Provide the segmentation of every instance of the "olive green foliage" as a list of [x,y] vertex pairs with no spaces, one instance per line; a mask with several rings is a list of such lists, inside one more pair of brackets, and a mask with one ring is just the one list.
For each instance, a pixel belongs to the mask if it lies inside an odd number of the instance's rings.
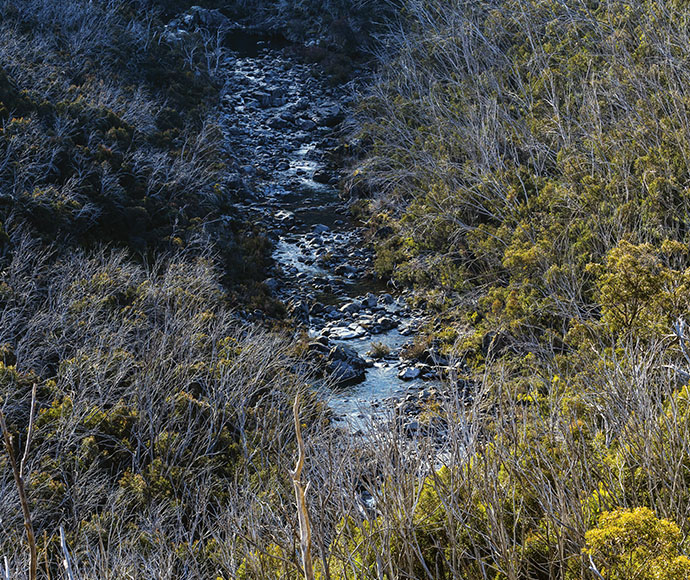
[[687,28],[690,12],[685,2],[599,2],[410,0],[403,6],[401,27],[390,35],[380,70],[360,103],[358,134],[364,153],[349,176],[353,190],[372,193],[366,206],[380,274],[417,289],[419,299],[435,317],[417,343],[441,341],[444,351],[470,365],[477,382],[472,403],[458,406],[442,402],[436,410],[455,434],[456,460],[406,489],[418,501],[381,512],[380,529],[396,530],[387,547],[393,578],[585,579],[598,577],[590,568],[590,555],[604,578],[687,578],[688,482],[687,356],[672,331],[675,320],[689,317],[688,190],[690,180],[687,81],[690,76]]
[[633,510],[617,510],[604,513],[599,519],[598,526],[586,533],[587,552],[597,564],[603,576],[612,580],[624,579],[629,580],[680,580],[690,576],[690,559],[679,554],[682,536],[677,525],[671,521],[656,518],[649,508],[637,508]]
[[[360,110],[362,146],[367,152],[351,179],[378,192],[366,205],[378,244],[377,268],[425,291],[414,299],[438,316],[405,354],[420,357],[433,346],[465,363],[471,381],[448,369],[443,391],[419,411],[420,432],[411,438],[403,416],[358,438],[335,430],[310,396],[302,418],[307,448],[305,467],[315,573],[320,580],[492,580],[679,579],[689,577],[686,539],[690,533],[690,352],[675,321],[688,315],[688,64],[688,6],[678,2],[597,2],[413,0],[402,9],[406,25],[390,38],[388,59]],[[223,186],[216,166],[214,123],[203,113],[204,87],[186,73],[195,67],[163,43],[149,42],[129,4],[76,3],[76,14],[39,0],[2,4],[0,94],[1,255],[0,316],[0,398],[18,450],[25,442],[32,385],[38,384],[38,410],[27,468],[27,489],[43,567],[59,578],[58,528],[62,524],[82,578],[224,578],[268,580],[301,578],[297,518],[288,474],[295,461],[290,402],[309,378],[309,367],[294,356],[290,340],[237,324],[225,283],[250,265],[223,272],[225,261],[192,235],[215,213]],[[5,454],[0,455],[0,551],[18,578],[24,569],[22,522]],[[121,251],[48,246],[36,236],[65,232],[84,245],[103,238],[138,249],[173,246],[143,267]],[[133,229],[112,225],[127,207],[151,238],[138,243]],[[293,9],[310,27],[310,3],[271,3],[267,15]],[[252,236],[244,249],[261,256],[266,242]],[[172,64],[173,81],[154,66],[157,61]],[[232,253],[233,240],[218,239],[218,252]]]
[[503,328],[506,346],[550,357],[553,350],[574,347],[572,329],[583,323],[599,336],[631,331],[658,336],[668,331],[669,321],[687,313],[684,276],[688,265],[688,144],[690,140],[687,89],[688,68],[687,5],[676,1],[583,3],[576,2],[415,0],[405,3],[406,30],[389,38],[390,51],[360,108],[360,137],[367,150],[350,180],[377,193],[371,205],[373,228],[388,235],[378,243],[378,271],[423,289],[437,288],[463,306],[461,316],[472,316],[479,333]]

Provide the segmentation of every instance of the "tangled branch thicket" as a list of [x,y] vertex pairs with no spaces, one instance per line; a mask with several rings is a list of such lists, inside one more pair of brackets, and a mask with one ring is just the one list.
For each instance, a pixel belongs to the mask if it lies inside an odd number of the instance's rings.
[[[262,254],[261,242],[241,236],[241,223],[208,245],[209,221],[228,211],[213,112],[213,80],[199,63],[159,40],[161,21],[149,5],[119,2],[0,1],[0,398],[15,457],[29,448],[21,473],[34,534],[39,577],[272,580],[303,578],[303,561],[318,580],[554,579],[681,580],[690,576],[687,536],[690,531],[690,363],[684,319],[688,319],[688,238],[687,7],[677,2],[602,3],[424,0],[404,4],[405,23],[389,40],[389,55],[359,114],[364,159],[352,179],[379,192],[368,209],[379,237],[378,268],[418,287],[436,317],[428,339],[472,376],[449,377],[442,392],[423,403],[416,437],[396,427],[346,436],[332,426],[327,410],[307,385],[312,377],[293,337],[240,324],[231,283],[249,266],[229,259],[239,247]],[[29,559],[22,507],[9,456],[0,453],[0,550],[11,578],[26,578]],[[309,483],[299,519],[291,475],[296,455],[301,459],[294,479]],[[296,427],[304,436],[297,455],[293,407],[296,396],[304,403]]]
[[221,171],[226,167],[213,99],[218,91],[200,63],[185,63],[181,54],[163,40],[156,10],[121,1],[64,3],[47,0],[7,1],[0,3],[0,216],[6,230],[26,221],[44,235],[61,235],[77,241],[116,241],[141,251],[177,236],[181,242],[193,235],[196,222],[223,210],[221,194],[228,196]]

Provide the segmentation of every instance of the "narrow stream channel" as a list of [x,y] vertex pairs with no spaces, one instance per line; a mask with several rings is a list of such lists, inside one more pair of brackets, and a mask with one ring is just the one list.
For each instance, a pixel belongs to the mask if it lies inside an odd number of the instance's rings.
[[[281,300],[292,307],[295,319],[304,324],[313,340],[309,350],[319,357],[330,380],[329,402],[336,416],[353,430],[373,418],[389,414],[397,398],[438,383],[433,367],[407,366],[400,355],[422,321],[422,314],[409,308],[402,297],[391,295],[386,285],[371,278],[373,259],[362,243],[362,230],[350,221],[346,206],[337,194],[338,168],[329,166],[332,151],[338,146],[337,129],[351,100],[345,87],[332,87],[316,75],[315,69],[289,56],[284,43],[275,44],[275,40],[243,34],[230,44],[235,51],[225,60],[226,83],[223,98],[224,126],[229,149],[240,161],[244,181],[251,193],[241,207],[264,227],[275,242],[274,258],[276,265],[267,283]],[[372,343],[378,343],[378,359],[371,358]]]

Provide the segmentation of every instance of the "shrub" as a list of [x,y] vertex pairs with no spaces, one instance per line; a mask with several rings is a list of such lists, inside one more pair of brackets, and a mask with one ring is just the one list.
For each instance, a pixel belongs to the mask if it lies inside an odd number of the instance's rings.
[[584,552],[590,556],[603,576],[610,580],[680,580],[688,577],[690,573],[690,559],[680,553],[682,535],[677,525],[671,521],[657,518],[649,508],[640,507],[633,509],[619,509],[601,514],[597,527],[586,532],[587,547]]

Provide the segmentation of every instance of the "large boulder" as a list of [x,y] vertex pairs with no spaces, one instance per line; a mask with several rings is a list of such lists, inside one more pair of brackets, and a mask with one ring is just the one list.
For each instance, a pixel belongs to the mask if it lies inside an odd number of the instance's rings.
[[356,302],[350,302],[340,307],[340,312],[344,313],[353,314],[358,313],[361,309],[361,305]]
[[164,27],[163,38],[167,41],[173,44],[179,44],[189,37],[190,33],[196,33],[202,29],[215,31],[219,31],[224,34],[234,29],[241,28],[238,24],[232,21],[225,16],[218,10],[208,9],[198,6],[192,6],[187,12],[172,20]]
[[181,18],[182,22],[189,27],[213,29],[229,30],[238,26],[225,16],[219,10],[213,9],[209,9],[198,6],[192,6]]
[[365,380],[366,376],[365,370],[361,368],[357,368],[345,361],[338,360],[328,361],[326,368],[326,372],[334,381],[337,386],[345,386],[359,383]]
[[358,383],[363,381],[366,377],[365,370],[368,366],[366,361],[353,349],[343,345],[332,346],[326,358],[325,372],[333,380],[337,386],[344,386]]

